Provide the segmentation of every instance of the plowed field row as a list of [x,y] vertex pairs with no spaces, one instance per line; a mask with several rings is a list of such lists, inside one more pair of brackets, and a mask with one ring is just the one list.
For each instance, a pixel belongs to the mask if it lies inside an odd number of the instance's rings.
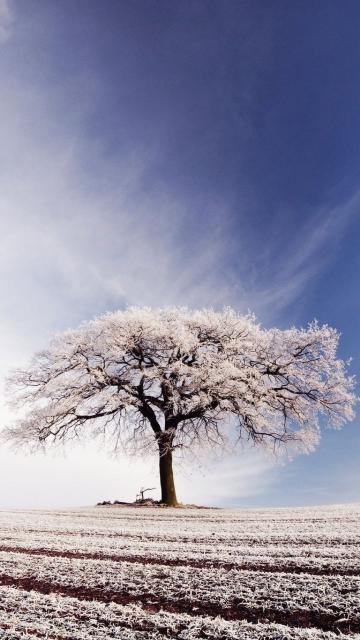
[[52,640],[76,640],[99,639],[144,640],[168,638],[187,640],[202,638],[222,640],[275,640],[360,638],[360,557],[358,545],[360,538],[360,505],[333,508],[253,511],[135,509],[118,507],[71,511],[9,511],[0,513],[0,640],[24,640],[37,637]]
[[219,568],[230,571],[235,569],[245,571],[256,571],[274,573],[292,573],[297,574],[306,573],[312,575],[322,575],[329,576],[335,574],[341,576],[359,576],[359,562],[352,562],[352,568],[327,562],[326,566],[306,564],[302,558],[295,558],[283,564],[279,564],[279,558],[273,558],[266,564],[258,558],[256,562],[233,562],[233,563],[206,557],[202,559],[190,559],[166,557],[159,555],[152,556],[140,555],[117,555],[100,552],[83,552],[72,550],[62,550],[38,547],[15,547],[0,545],[0,552],[18,553],[22,554],[73,559],[89,560],[108,560],[114,562],[140,563],[144,565],[151,565],[189,567],[201,569],[208,568]]
[[216,640],[232,640],[237,637],[246,640],[278,640],[282,638],[289,640],[305,639],[318,640],[348,640],[349,636],[310,629],[291,628],[287,626],[270,623],[252,623],[241,621],[231,621],[199,615],[195,616],[184,613],[180,615],[166,611],[152,612],[150,616],[144,607],[133,605],[106,604],[101,602],[81,600],[57,594],[45,595],[35,592],[24,592],[8,587],[0,587],[0,611],[7,620],[6,629],[12,628],[18,635],[13,637],[25,639],[27,635],[19,635],[23,632],[40,637],[53,638],[64,638],[76,640],[90,639],[105,640],[109,638],[129,638],[133,639],[168,638],[187,640],[194,640],[198,638],[212,638]]

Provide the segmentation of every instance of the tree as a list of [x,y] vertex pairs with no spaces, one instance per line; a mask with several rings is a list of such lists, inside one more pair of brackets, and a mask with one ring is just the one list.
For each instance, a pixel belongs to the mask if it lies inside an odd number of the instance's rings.
[[137,307],[105,315],[55,337],[47,349],[35,355],[28,367],[13,371],[7,383],[20,417],[6,429],[6,437],[15,443],[28,445],[50,441],[66,441],[78,435],[104,433],[111,437],[115,450],[121,446],[131,451],[154,449],[158,451],[162,503],[177,505],[173,471],[173,453],[175,449],[205,444],[223,444],[232,428],[239,440],[245,437],[255,445],[278,447],[293,443],[304,451],[312,450],[319,438],[320,427],[325,423],[337,427],[353,417],[354,396],[354,379],[347,374],[346,364],[336,357],[339,335],[335,329],[312,322],[306,329],[263,329],[251,315],[241,316],[230,308],[218,313],[212,310],[191,311],[183,308],[159,310]]

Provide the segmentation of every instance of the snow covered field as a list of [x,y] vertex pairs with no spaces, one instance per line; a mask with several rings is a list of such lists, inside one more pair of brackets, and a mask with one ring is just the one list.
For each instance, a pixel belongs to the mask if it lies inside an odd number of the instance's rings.
[[277,640],[303,638],[313,639],[360,638],[360,505],[299,509],[245,510],[172,509],[107,507],[61,511],[31,510],[26,511],[10,510],[0,512],[0,639],[12,640],[42,638],[50,640],[125,639],[175,638],[185,640],[197,638]]

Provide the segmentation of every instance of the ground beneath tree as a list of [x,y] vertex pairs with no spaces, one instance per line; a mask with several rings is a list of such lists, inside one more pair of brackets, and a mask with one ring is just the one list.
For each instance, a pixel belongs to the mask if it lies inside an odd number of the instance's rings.
[[137,508],[142,507],[151,507],[168,508],[191,509],[217,509],[217,507],[213,507],[200,505],[179,503],[176,505],[171,506],[164,503],[160,501],[156,501],[150,498],[148,499],[140,500],[132,502],[128,502],[115,500],[113,502],[105,500],[101,502],[98,502],[96,506],[117,507],[133,507]]

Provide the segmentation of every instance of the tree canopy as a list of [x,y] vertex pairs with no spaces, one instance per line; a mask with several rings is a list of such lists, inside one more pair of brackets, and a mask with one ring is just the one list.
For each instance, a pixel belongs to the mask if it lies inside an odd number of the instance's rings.
[[19,412],[18,419],[6,429],[6,437],[15,443],[28,445],[68,440],[77,435],[105,432],[113,439],[114,447],[122,446],[136,450],[154,448],[159,452],[162,500],[170,505],[177,502],[172,469],[172,453],[176,448],[208,443],[223,443],[231,422],[239,438],[246,438],[256,445],[276,447],[293,443],[307,452],[317,444],[322,422],[338,428],[354,416],[354,379],[347,374],[346,363],[337,358],[338,332],[333,328],[312,323],[305,329],[265,329],[250,315],[243,316],[228,308],[221,312],[210,310],[191,311],[185,308],[157,309],[132,307],[126,310],[107,314],[56,336],[48,348],[36,354],[27,368],[14,370],[8,380],[9,391]]

